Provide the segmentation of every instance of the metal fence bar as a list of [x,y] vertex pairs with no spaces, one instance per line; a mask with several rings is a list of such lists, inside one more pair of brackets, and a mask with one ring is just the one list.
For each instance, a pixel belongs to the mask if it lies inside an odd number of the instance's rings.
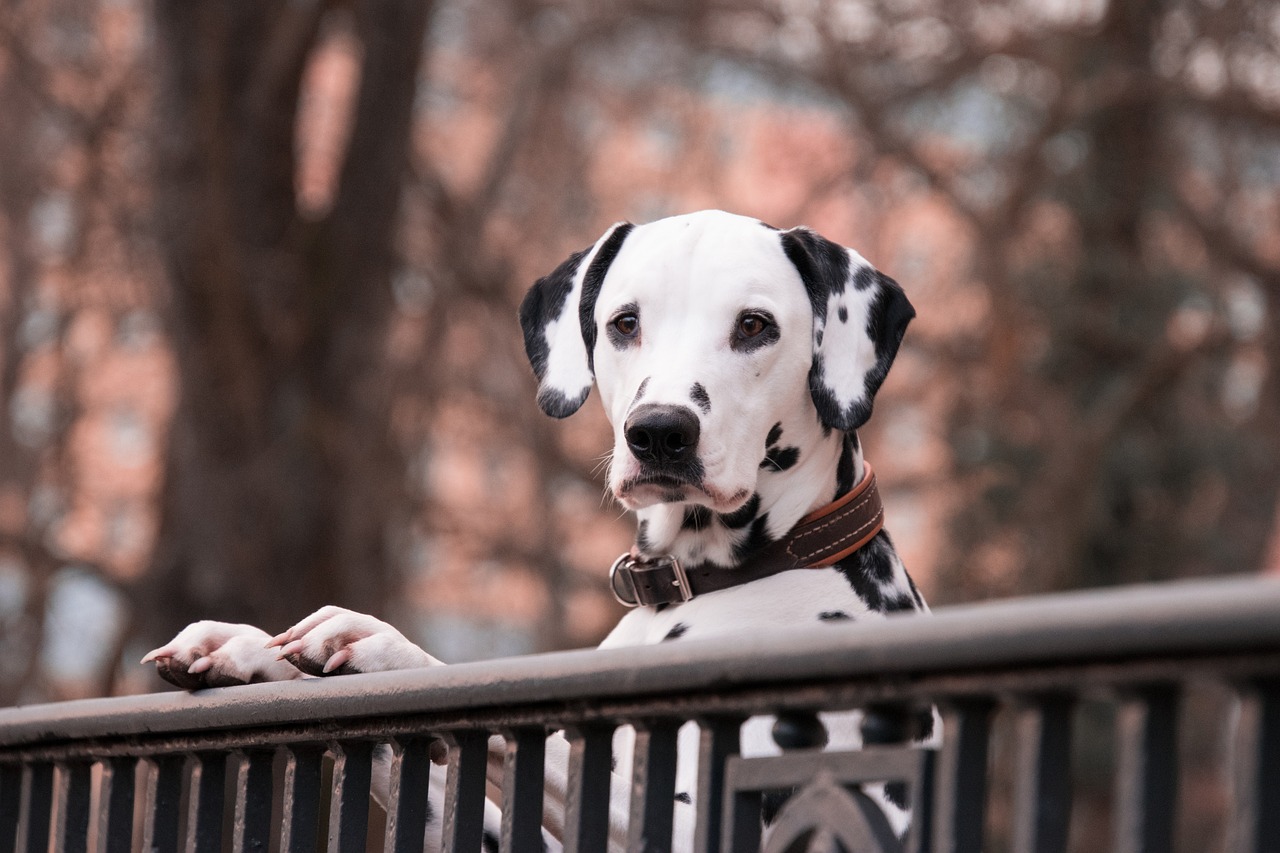
[[387,819],[384,849],[389,853],[421,853],[424,847],[426,827],[431,809],[429,801],[431,737],[397,739],[392,745],[393,755],[390,772],[389,801],[387,805]]
[[1234,757],[1235,774],[1233,798],[1235,813],[1231,849],[1237,853],[1258,853],[1280,850],[1280,682],[1268,680],[1245,685],[1239,689],[1240,708]]
[[142,850],[160,853],[173,853],[178,850],[182,777],[187,757],[180,755],[163,755],[152,758],[148,770],[144,801],[145,815],[143,829]]
[[611,761],[613,727],[606,725],[578,725],[565,728],[565,735],[570,745],[564,839],[564,853],[589,853],[605,849],[609,833]]
[[443,831],[443,853],[472,853],[480,848],[483,832],[485,777],[489,736],[487,732],[474,730],[448,733],[445,738],[449,745],[449,771],[446,789]]
[[372,754],[373,744],[361,741],[344,741],[333,745],[330,750],[334,757],[333,779],[334,787],[330,810],[328,841],[328,853],[361,853],[365,848],[367,838]]
[[1070,761],[1073,697],[1063,694],[1049,694],[1030,698],[1018,711],[1017,725],[1018,755],[1015,773],[1014,816],[1012,848],[1016,853],[1061,853],[1066,850],[1071,806]]
[[1174,685],[1158,685],[1132,690],[1121,702],[1117,716],[1117,741],[1118,761],[1114,800],[1115,853],[1158,853],[1172,849],[1178,777],[1177,744],[1177,724],[1179,693]]
[[542,825],[546,731],[541,727],[522,727],[505,731],[506,747],[502,793],[502,820],[499,850],[503,853],[539,853],[543,850]]
[[57,806],[53,840],[55,853],[86,853],[87,849],[91,787],[91,765],[87,760],[63,763],[58,767],[56,793]]
[[196,752],[190,762],[188,807],[185,849],[188,853],[220,853],[226,777],[227,754],[223,752]]
[[0,768],[0,853],[13,853],[17,843],[18,828],[21,817],[23,768],[18,764],[2,764]]
[[743,718],[739,716],[712,716],[699,719],[698,787],[696,797],[694,853],[718,853],[721,843],[724,802],[724,764],[729,755],[738,754],[740,747],[740,732]]
[[112,758],[100,764],[101,771],[99,788],[100,799],[97,817],[97,852],[102,853],[132,853],[133,825],[137,759],[130,757]]
[[627,850],[644,850],[647,853],[665,853],[671,849],[672,839],[677,751],[677,736],[680,722],[667,719],[649,719],[634,724],[636,732],[632,777],[631,810],[629,820]]
[[317,848],[319,825],[321,783],[324,748],[315,744],[303,744],[286,747],[286,762],[282,806],[280,850],[284,853],[313,853]]
[[952,701],[942,709],[943,725],[943,739],[935,769],[933,832],[931,853],[980,853],[983,847],[984,823],[987,800],[987,767],[991,720],[995,705],[988,699]]
[[233,853],[267,853],[272,828],[271,817],[274,752],[267,750],[243,750],[236,756],[238,762],[236,779],[232,847]]
[[18,848],[33,853],[47,853],[48,849],[53,799],[54,769],[52,764],[45,762],[38,762],[27,765],[24,776],[24,808],[18,834]]

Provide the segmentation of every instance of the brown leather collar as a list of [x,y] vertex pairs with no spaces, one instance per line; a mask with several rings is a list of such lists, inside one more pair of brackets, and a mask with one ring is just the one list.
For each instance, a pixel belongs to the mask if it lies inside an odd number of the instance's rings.
[[687,601],[699,594],[728,588],[794,569],[828,567],[861,548],[879,533],[883,526],[883,508],[871,464],[865,464],[864,478],[850,493],[802,518],[783,539],[766,546],[739,565],[727,568],[708,564],[687,570],[671,555],[646,560],[630,553],[622,554],[610,569],[610,584],[615,597],[626,606],[649,606]]

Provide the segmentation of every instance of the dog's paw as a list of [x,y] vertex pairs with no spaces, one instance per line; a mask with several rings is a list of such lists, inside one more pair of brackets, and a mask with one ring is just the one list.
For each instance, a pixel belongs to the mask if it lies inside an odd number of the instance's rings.
[[287,631],[271,639],[267,647],[278,647],[278,656],[306,674],[319,676],[418,668],[441,663],[418,647],[392,626],[371,616],[332,606],[325,606]]
[[205,620],[191,624],[165,645],[151,651],[141,660],[143,664],[155,661],[158,674],[167,681],[183,689],[192,690],[269,681],[293,680],[302,676],[300,671],[264,647],[269,635],[254,626]]

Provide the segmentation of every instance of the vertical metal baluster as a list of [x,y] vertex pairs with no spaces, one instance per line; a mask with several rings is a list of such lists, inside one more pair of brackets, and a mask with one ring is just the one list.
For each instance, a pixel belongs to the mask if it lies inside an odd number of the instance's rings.
[[570,745],[564,839],[564,853],[589,853],[606,850],[609,827],[612,743],[614,727],[610,725],[583,724],[565,728],[565,735]]
[[474,730],[448,733],[444,736],[449,745],[449,770],[446,790],[443,832],[443,853],[473,853],[480,848],[483,832],[486,766],[489,736],[487,732]]
[[269,844],[271,831],[272,775],[274,754],[271,750],[243,750],[236,756],[238,760],[232,846],[233,853],[266,853]]
[[737,716],[715,716],[699,719],[700,731],[694,845],[695,853],[718,853],[721,845],[721,820],[724,809],[724,763],[727,757],[739,753],[742,718]]
[[384,850],[388,853],[421,853],[424,846],[428,809],[431,737],[397,739],[392,745],[393,758],[390,774],[390,800],[387,806],[387,820]]
[[1156,853],[1172,850],[1177,791],[1177,720],[1179,697],[1177,689],[1171,685],[1155,685],[1135,690],[1120,703],[1116,724],[1118,757],[1114,802],[1114,846],[1116,853]]
[[313,853],[317,849],[323,757],[325,752],[323,747],[312,744],[286,746],[286,766],[284,783],[280,849],[282,853]]
[[71,761],[58,766],[56,792],[57,806],[56,813],[57,817],[53,840],[55,853],[86,853],[89,821],[89,803],[91,792],[90,763],[83,761]]
[[132,850],[136,760],[132,757],[111,758],[101,765],[100,796],[97,818],[97,850],[101,853],[128,853]]
[[54,773],[53,765],[45,762],[37,762],[28,765],[24,774],[25,806],[18,834],[18,848],[32,853],[47,853],[52,813]]
[[986,806],[988,753],[991,715],[995,706],[988,700],[955,701],[943,709],[942,744],[935,766],[932,826],[932,853],[979,853],[982,849]]
[[0,764],[0,853],[13,853],[16,847],[18,827],[21,815],[23,767],[18,764]]
[[367,838],[371,773],[372,744],[368,742],[349,741],[335,744],[331,747],[334,758],[334,791],[330,809],[328,849],[331,853],[357,853],[364,850]]
[[142,846],[143,851],[162,853],[176,853],[179,845],[179,833],[182,775],[186,759],[179,755],[163,755],[152,759],[147,778]]
[[1071,806],[1070,754],[1073,699],[1069,695],[1048,694],[1031,698],[1017,713],[1018,754],[1016,769],[1012,849],[1017,853],[1060,853],[1066,848]]
[[500,841],[500,853],[539,853],[543,850],[542,835],[542,820],[546,731],[540,727],[521,727],[504,732],[506,747],[502,793],[502,819]]
[[221,843],[227,755],[223,752],[199,752],[194,754],[190,769],[190,780],[185,849],[188,853],[220,853]]
[[1280,850],[1280,682],[1268,681],[1244,685],[1239,689],[1240,711],[1236,735],[1234,760],[1235,774],[1233,800],[1235,810],[1231,851],[1258,853]]
[[665,853],[671,849],[676,768],[678,721],[657,719],[635,723],[636,735],[632,784],[631,809],[628,830],[627,849],[655,853]]

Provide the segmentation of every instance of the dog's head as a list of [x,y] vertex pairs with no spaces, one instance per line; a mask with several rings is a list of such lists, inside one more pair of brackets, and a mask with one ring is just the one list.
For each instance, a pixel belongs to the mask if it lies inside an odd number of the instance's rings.
[[897,283],[872,268],[861,256],[803,228],[780,232],[758,221],[717,211],[704,211],[637,226],[622,222],[535,284],[519,309],[526,351],[540,383],[538,403],[550,416],[565,417],[579,409],[595,382],[616,435],[609,484],[613,495],[630,510],[665,502],[693,502],[723,513],[737,509],[754,494],[769,433],[784,415],[806,410],[827,429],[849,431],[864,424],[914,311]]

